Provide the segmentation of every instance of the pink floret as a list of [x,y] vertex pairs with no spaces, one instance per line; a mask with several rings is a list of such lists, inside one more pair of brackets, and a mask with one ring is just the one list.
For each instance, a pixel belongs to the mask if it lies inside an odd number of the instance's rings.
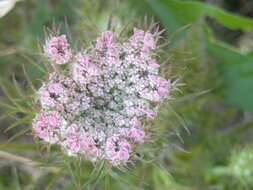
[[152,50],[154,50],[156,48],[155,43],[154,37],[150,32],[146,32],[144,37],[143,44],[143,49],[142,49],[143,51],[148,53],[149,52]]
[[97,39],[96,44],[96,49],[102,52],[103,51],[107,48],[110,48],[113,44],[114,40],[114,36],[113,32],[109,31],[105,31],[107,32],[103,32],[99,38]]
[[89,55],[78,54],[76,57],[76,64],[74,64],[72,72],[73,74],[73,79],[80,84],[86,84],[90,82],[90,81],[94,79],[94,76],[98,76],[100,74],[100,70],[92,61],[92,57],[88,56]]
[[129,40],[130,40],[131,45],[134,45],[132,46],[137,47],[139,43],[141,43],[143,40],[145,32],[143,30],[136,28],[134,28],[134,32],[132,36],[131,36]]
[[66,141],[66,145],[67,151],[71,154],[75,154],[79,152],[80,148],[80,135],[78,131],[78,128],[81,128],[75,124],[72,124],[72,125],[68,127],[70,128],[67,134]]
[[56,63],[57,64],[64,64],[70,61],[72,54],[70,47],[70,46],[67,40],[66,35],[63,35],[59,36],[55,36],[50,38],[46,43],[44,50],[46,54],[52,62]]
[[139,143],[140,144],[144,142],[145,137],[145,133],[143,129],[142,128],[141,123],[136,117],[131,120],[133,121],[130,121],[131,125],[131,127],[129,128],[121,128],[119,131],[119,135],[124,138],[130,139],[131,140],[135,143]]
[[133,118],[132,122],[131,120],[132,125],[129,131],[128,136],[136,142],[138,143],[142,143],[144,142],[145,134],[144,130],[142,129],[140,121],[136,118]]
[[106,144],[106,150],[107,158],[110,162],[112,165],[116,166],[120,164],[125,163],[127,162],[130,156],[131,146],[128,141],[122,138],[116,137],[118,136],[108,137]]
[[99,149],[96,145],[96,143],[90,134],[86,133],[82,135],[81,134],[80,141],[81,149],[79,150],[83,151],[84,154],[89,158],[95,160],[100,157],[101,157],[102,153],[101,149]]
[[144,89],[140,92],[141,96],[147,99],[155,102],[159,102],[160,101],[169,95],[170,87],[170,82],[167,80],[159,76],[154,75],[150,75],[149,78],[151,86],[151,88],[146,88]]
[[59,140],[59,138],[56,134],[58,129],[60,128],[63,123],[63,118],[58,114],[60,113],[53,111],[49,112],[42,112],[38,114],[34,121],[33,126],[35,133],[38,137],[46,141],[54,144],[55,143]]
[[156,72],[157,68],[158,70],[160,66],[155,60],[151,59],[153,60],[148,61],[148,65],[151,71],[155,70]]

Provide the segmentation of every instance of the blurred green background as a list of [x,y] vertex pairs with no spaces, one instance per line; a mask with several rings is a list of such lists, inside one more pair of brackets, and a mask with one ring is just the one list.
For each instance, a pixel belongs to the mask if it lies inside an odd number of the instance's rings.
[[[253,0],[200,0],[196,1],[182,0],[31,0],[18,1],[12,0],[0,0],[0,15],[9,4],[11,10],[0,18],[0,83],[1,87],[0,96],[0,190],[42,190],[46,189],[61,190],[83,189],[128,190],[140,189],[147,190],[234,190],[253,189],[253,34]],[[161,29],[165,29],[164,38],[170,43],[163,51],[170,58],[163,66],[165,70],[169,68],[172,77],[179,79],[182,85],[179,92],[172,93],[174,100],[163,106],[159,115],[153,126],[164,137],[156,139],[157,148],[147,145],[142,151],[151,155],[152,159],[136,163],[136,166],[124,172],[113,169],[109,171],[102,170],[99,165],[94,168],[88,163],[72,158],[63,158],[56,147],[49,148],[40,146],[34,142],[29,128],[32,112],[30,101],[31,83],[38,87],[43,76],[43,72],[38,68],[41,63],[39,42],[43,40],[45,27],[52,27],[54,23],[60,27],[61,31],[70,35],[73,44],[87,43],[97,35],[99,31],[105,31],[109,21],[118,28],[130,27],[148,24],[151,19],[159,23]]]

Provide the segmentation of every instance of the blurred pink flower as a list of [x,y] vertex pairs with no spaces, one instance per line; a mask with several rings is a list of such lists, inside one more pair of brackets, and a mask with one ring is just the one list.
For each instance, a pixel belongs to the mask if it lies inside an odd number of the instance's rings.
[[35,133],[38,137],[48,142],[53,144],[59,141],[59,136],[57,136],[57,132],[64,122],[62,117],[57,113],[59,112],[52,111],[50,112],[42,112],[38,114],[34,121],[33,126]]
[[72,54],[70,47],[70,46],[67,40],[66,35],[63,35],[59,36],[54,36],[49,39],[46,43],[44,47],[44,51],[45,53],[53,63],[60,64],[64,64],[70,61]]
[[106,152],[107,158],[112,164],[116,166],[117,165],[127,162],[130,156],[130,154],[131,146],[127,140],[120,138],[116,136],[111,136],[113,137],[108,138],[106,142]]
[[170,90],[170,82],[159,75],[159,65],[156,59],[156,36],[148,32],[135,28],[133,34],[130,38],[123,42],[117,39],[116,35],[111,31],[104,32],[98,37],[94,46],[73,56],[65,35],[57,37],[53,37],[45,44],[45,52],[49,57],[53,64],[72,63],[59,72],[50,73],[48,80],[44,82],[38,92],[39,99],[41,104],[42,110],[35,119],[33,126],[36,135],[41,138],[50,143],[56,143],[62,146],[65,151],[71,155],[80,155],[92,161],[105,159],[114,166],[123,165],[128,162],[137,145],[144,143],[148,135],[144,125],[146,120],[153,120],[157,113],[158,103],[163,101],[169,96]]

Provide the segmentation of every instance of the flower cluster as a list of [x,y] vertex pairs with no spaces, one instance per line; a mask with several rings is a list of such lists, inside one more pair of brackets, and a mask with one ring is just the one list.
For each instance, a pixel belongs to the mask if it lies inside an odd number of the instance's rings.
[[67,40],[66,35],[60,35],[62,36],[55,37],[51,37],[49,41],[47,41],[44,47],[44,50],[45,52],[51,60],[57,64],[64,64],[70,61],[71,57],[72,57],[72,53]]
[[46,55],[55,66],[62,64],[69,63],[67,67],[61,68],[54,72],[50,73],[48,80],[44,82],[38,92],[40,103],[42,108],[40,113],[38,113],[33,123],[34,132],[39,138],[52,144],[59,144],[68,154],[83,156],[92,161],[104,159],[115,166],[127,163],[135,149],[139,145],[145,142],[148,136],[145,131],[144,120],[154,120],[157,110],[157,104],[168,97],[170,89],[170,82],[159,75],[159,65],[156,61],[155,57],[156,43],[156,36],[148,32],[138,29],[134,29],[134,33],[129,39],[124,42],[119,42],[114,32],[109,31],[103,32],[100,37],[96,40],[94,47],[86,51],[73,54],[68,43],[65,35],[51,37],[46,43],[44,50]]

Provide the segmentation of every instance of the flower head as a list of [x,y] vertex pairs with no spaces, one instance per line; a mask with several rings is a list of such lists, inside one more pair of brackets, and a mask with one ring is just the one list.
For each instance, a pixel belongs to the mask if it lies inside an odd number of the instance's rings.
[[[34,126],[35,134],[42,139],[50,143],[58,143],[68,154],[82,156],[92,161],[104,159],[113,165],[117,166],[128,162],[137,145],[143,144],[147,138],[146,126],[143,121],[148,120],[152,120],[156,117],[158,103],[162,101],[169,96],[170,88],[170,82],[159,75],[159,65],[154,55],[156,49],[155,36],[149,32],[138,29],[134,29],[134,33],[129,39],[122,43],[116,37],[115,33],[108,31],[101,34],[93,48],[79,53],[72,58],[69,66],[61,72],[57,72],[51,73],[47,81],[44,82],[38,92],[42,110],[35,119]],[[69,46],[66,41],[66,37],[63,35],[59,37],[53,37],[46,45],[46,51],[53,63],[59,64],[68,62],[71,55],[71,51]],[[52,117],[52,113],[56,117],[54,125],[44,118]]]

